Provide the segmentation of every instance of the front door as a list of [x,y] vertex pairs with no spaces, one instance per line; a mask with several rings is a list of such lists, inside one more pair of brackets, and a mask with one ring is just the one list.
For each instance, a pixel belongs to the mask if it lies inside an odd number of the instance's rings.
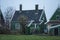
[[55,28],[54,31],[54,35],[58,35],[58,28]]

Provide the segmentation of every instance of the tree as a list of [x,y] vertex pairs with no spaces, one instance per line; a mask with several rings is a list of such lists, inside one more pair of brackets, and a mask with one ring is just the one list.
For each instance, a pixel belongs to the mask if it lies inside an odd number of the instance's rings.
[[[8,7],[5,12],[5,14],[4,19],[0,8],[0,33],[5,33],[3,34],[7,33],[6,34],[10,33],[10,29],[8,28],[9,24],[11,21],[15,10],[11,7]],[[7,23],[8,26],[6,26]],[[4,23],[6,22],[6,24]],[[4,21],[5,19],[5,22]]]
[[5,22],[7,27],[8,25],[8,28],[11,26],[10,23],[12,19],[15,12],[16,11],[12,8],[14,7],[8,7],[5,12]]
[[28,22],[28,17],[23,15],[19,15],[21,16],[18,18],[20,22],[21,27],[22,25],[21,29],[21,33],[24,34],[26,33],[26,26]]

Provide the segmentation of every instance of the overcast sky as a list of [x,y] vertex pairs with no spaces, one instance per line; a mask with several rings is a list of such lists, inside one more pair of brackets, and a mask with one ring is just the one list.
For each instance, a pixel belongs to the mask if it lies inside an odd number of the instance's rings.
[[35,9],[35,4],[39,4],[39,9],[43,9],[44,8],[46,14],[47,20],[49,20],[57,8],[60,3],[60,0],[0,0],[0,3],[1,9],[4,15],[4,13],[7,7],[12,7],[17,10],[19,10],[19,5],[22,4],[23,6],[22,5],[23,9],[24,10],[30,10]]

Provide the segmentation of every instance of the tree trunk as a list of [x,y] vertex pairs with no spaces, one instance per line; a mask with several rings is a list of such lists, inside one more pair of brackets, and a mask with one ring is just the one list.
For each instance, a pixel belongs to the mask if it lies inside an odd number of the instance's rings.
[[22,25],[22,34],[25,34],[25,25]]

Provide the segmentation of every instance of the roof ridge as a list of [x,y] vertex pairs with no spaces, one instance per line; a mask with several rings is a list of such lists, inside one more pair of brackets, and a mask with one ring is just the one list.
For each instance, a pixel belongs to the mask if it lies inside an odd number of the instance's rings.
[[[23,11],[36,11],[34,9],[32,10],[22,10]],[[42,10],[44,9],[40,9],[38,10]],[[16,11],[20,11],[20,10],[16,10]]]

